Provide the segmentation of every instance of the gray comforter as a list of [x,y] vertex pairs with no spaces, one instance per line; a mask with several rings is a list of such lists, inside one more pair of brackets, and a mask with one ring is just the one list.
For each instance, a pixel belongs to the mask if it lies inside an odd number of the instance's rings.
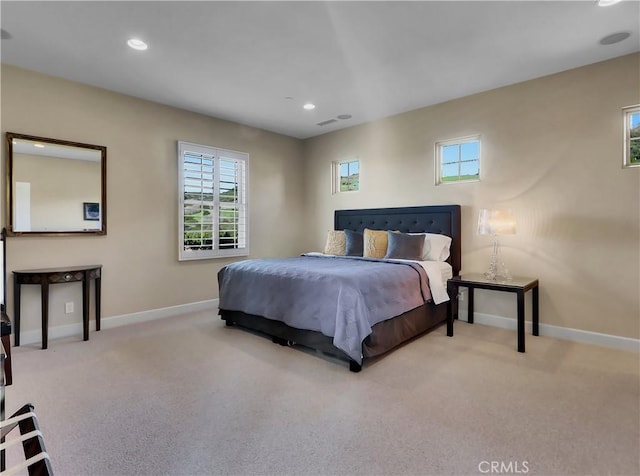
[[373,325],[421,306],[431,298],[426,272],[418,263],[350,257],[302,256],[292,258],[247,260],[231,264],[222,269],[218,275],[220,292],[220,309],[243,312],[281,321],[294,328],[316,331],[333,338],[333,344],[358,363],[362,363],[362,342],[370,333]]

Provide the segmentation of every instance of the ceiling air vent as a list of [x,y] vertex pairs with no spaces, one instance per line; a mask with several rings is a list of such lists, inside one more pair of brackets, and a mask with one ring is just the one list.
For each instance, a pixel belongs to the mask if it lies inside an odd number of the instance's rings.
[[319,126],[324,126],[338,121],[335,119],[330,119],[316,124]]

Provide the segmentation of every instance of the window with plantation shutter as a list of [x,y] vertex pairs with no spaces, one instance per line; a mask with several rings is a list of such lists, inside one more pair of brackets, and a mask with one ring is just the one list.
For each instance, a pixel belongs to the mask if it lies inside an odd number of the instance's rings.
[[179,260],[186,260],[236,256],[245,256],[249,255],[248,236],[248,203],[247,196],[248,154],[180,141],[178,145],[179,159]]
[[623,163],[624,167],[640,167],[640,105],[623,108],[624,118],[624,156]]

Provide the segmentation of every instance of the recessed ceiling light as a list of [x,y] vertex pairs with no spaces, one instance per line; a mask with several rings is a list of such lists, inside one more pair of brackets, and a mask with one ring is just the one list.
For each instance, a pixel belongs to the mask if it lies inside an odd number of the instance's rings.
[[316,106],[312,103],[307,103],[303,105],[303,108],[306,110],[311,110],[315,109]]
[[352,115],[348,114],[341,114],[336,117],[339,119],[344,120],[352,118]]
[[128,46],[134,49],[139,50],[146,50],[148,47],[147,43],[139,39],[135,38],[132,38],[127,41]]
[[608,35],[602,38],[599,42],[602,45],[611,45],[625,40],[630,37],[630,32],[619,32],[612,34]]
[[45,146],[44,145],[39,143],[35,143],[34,146],[34,147],[39,148],[45,148]]
[[599,6],[604,7],[613,5],[620,2],[622,0],[597,0],[598,7]]

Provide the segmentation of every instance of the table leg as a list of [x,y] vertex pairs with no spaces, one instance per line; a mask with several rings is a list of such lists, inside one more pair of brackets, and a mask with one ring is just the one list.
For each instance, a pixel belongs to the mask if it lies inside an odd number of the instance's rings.
[[96,325],[96,331],[100,331],[101,325],[101,277],[97,277],[94,284],[95,286],[95,291],[96,307],[95,311]]
[[468,323],[473,325],[474,321],[474,288],[469,286],[468,291]]
[[82,283],[83,301],[83,340],[86,341],[89,339],[89,309],[90,295],[89,297],[90,289],[90,282],[89,271],[84,271],[84,278]]
[[455,287],[451,282],[447,282],[447,291],[449,298],[447,302],[447,310],[446,308],[447,316],[447,336],[453,336],[453,315],[454,309],[453,311],[454,287]]
[[42,325],[42,349],[48,349],[48,312],[49,290],[49,284],[48,279],[45,275],[41,282],[41,303]]
[[18,280],[17,275],[14,275],[14,346],[20,346],[20,317],[21,295],[21,285]]
[[[0,421],[4,422],[5,418],[5,391],[3,386],[0,395]],[[5,471],[6,467],[5,451],[3,448],[0,452],[0,471],[3,472]],[[5,444],[5,437],[0,437],[0,444]]]
[[518,352],[525,353],[525,331],[524,308],[524,291],[517,291],[517,332],[518,348]]
[[539,290],[537,285],[532,290],[532,333],[535,337],[539,335]]
[[10,339],[10,335],[4,335],[1,337],[2,345],[6,354],[5,356],[3,365],[4,375],[4,386],[8,386],[12,384],[12,367],[11,358]]

